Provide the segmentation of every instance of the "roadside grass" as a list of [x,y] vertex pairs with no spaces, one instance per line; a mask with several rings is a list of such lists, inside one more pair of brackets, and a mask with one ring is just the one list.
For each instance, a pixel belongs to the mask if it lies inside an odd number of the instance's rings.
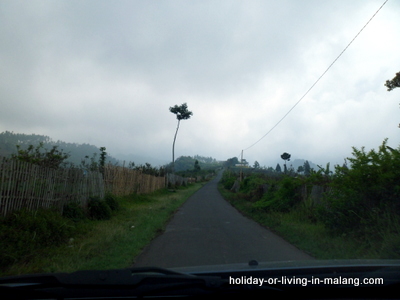
[[62,246],[44,248],[39,251],[28,261],[16,263],[5,270],[0,271],[0,276],[36,273],[67,272],[89,269],[106,269],[125,268],[131,266],[144,247],[154,238],[164,230],[167,223],[177,209],[194,193],[204,185],[200,183],[196,183],[184,188],[179,188],[174,193],[165,189],[146,195],[131,195],[117,198],[120,208],[113,212],[111,220],[87,220],[76,222],[76,235],[71,237]]
[[253,203],[244,199],[237,194],[227,190],[220,184],[218,188],[223,197],[242,213],[246,216],[252,219],[276,233],[298,248],[304,251],[317,259],[365,259],[400,258],[400,238],[398,234],[400,228],[393,228],[400,225],[399,220],[392,221],[389,226],[383,224],[376,228],[372,238],[366,239],[365,237],[359,238],[349,235],[344,232],[340,235],[330,233],[322,223],[307,218],[307,207],[300,207],[287,213],[279,212],[266,212],[259,209],[253,208]]

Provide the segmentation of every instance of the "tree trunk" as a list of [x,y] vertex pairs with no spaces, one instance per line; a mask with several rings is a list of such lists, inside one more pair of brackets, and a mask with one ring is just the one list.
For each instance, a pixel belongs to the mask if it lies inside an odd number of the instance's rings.
[[178,132],[180,121],[179,119],[178,122],[178,123],[176,131],[174,138],[172,152],[172,172],[174,175],[175,171],[175,166],[174,151],[175,144],[176,138]]

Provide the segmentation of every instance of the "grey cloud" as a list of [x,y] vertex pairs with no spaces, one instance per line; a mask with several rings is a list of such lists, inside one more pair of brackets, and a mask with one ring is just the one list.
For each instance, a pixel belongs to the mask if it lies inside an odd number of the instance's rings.
[[[112,152],[135,151],[169,159],[173,134],[176,125],[174,117],[168,110],[169,106],[186,102],[194,113],[193,118],[182,124],[178,144],[182,155],[200,154],[225,159],[239,154],[240,150],[252,144],[268,131],[306,91],[380,5],[382,1],[285,1],[112,1],[29,1],[3,2],[0,14],[0,61],[3,67],[0,82],[1,106],[0,129],[48,134],[55,139],[67,139],[71,142],[90,142],[110,148]],[[397,137],[396,132],[378,123],[380,118],[397,121],[395,95],[382,89],[383,82],[398,71],[393,60],[400,44],[394,39],[391,48],[383,46],[377,51],[367,37],[376,36],[372,30],[361,36],[303,102],[268,137],[246,152],[250,160],[274,164],[276,153],[287,151],[304,158],[342,160],[343,155],[350,155],[352,145],[363,143],[370,146],[386,136]],[[398,4],[389,2],[370,25],[371,29],[382,28],[387,32],[399,26],[394,11]],[[387,101],[378,110],[374,101],[382,103]],[[393,109],[389,111],[389,101],[393,101]],[[359,125],[369,121],[368,126]]]

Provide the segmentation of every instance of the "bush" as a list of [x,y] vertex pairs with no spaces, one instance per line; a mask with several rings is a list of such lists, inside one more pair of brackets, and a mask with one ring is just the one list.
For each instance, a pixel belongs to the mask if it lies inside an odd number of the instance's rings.
[[321,203],[316,208],[317,219],[321,221],[331,233],[337,234],[346,233],[357,229],[360,225],[362,219],[363,211],[362,201],[361,200],[359,194],[351,190],[347,190],[346,192],[337,190],[333,190],[333,191],[325,195]]
[[235,182],[237,178],[236,177],[233,172],[225,171],[220,181],[225,189],[230,190]]
[[48,209],[40,209],[36,211],[23,210],[14,212],[0,221],[0,239],[2,243],[0,254],[0,267],[5,267],[13,263],[20,261],[27,260],[35,253],[49,246],[57,246],[64,242],[73,235],[76,229],[71,221],[62,217],[59,213]]
[[387,140],[384,141],[377,151],[372,149],[367,153],[363,147],[359,150],[353,147],[353,157],[348,159],[351,163],[351,168],[336,166],[335,173],[331,185],[333,190],[330,194],[326,196],[323,202],[318,209],[318,213],[317,217],[332,231],[337,233],[342,232],[350,233],[360,236],[364,235],[367,230],[372,225],[376,227],[375,220],[371,218],[371,211],[389,211],[394,215],[400,215],[400,151],[387,146]]
[[255,191],[260,187],[258,186],[265,184],[266,182],[266,180],[262,178],[258,175],[254,174],[247,177],[243,180],[240,187],[240,191],[244,193],[251,193]]
[[65,204],[63,208],[63,216],[75,222],[77,222],[86,219],[86,215],[84,210],[82,206],[81,206],[76,202],[72,202]]
[[262,209],[266,211],[270,210],[271,209],[276,205],[275,203],[277,200],[276,196],[277,189],[275,184],[271,184],[266,193],[265,192],[261,199],[253,204],[253,207],[256,208]]
[[350,191],[357,193],[362,199],[362,205],[369,209],[389,207],[395,212],[400,213],[400,151],[387,146],[387,138],[379,148],[378,151],[372,150],[366,153],[363,147],[359,150],[353,147],[353,158],[347,158],[351,163],[351,169],[337,167],[334,182],[334,187],[345,192]]
[[283,178],[280,182],[278,187],[276,189],[275,185],[271,185],[270,189],[263,195],[261,199],[254,204],[254,208],[261,208],[265,210],[269,210],[283,212],[287,212],[291,210],[294,206],[300,202],[301,198],[299,193],[299,189],[301,185],[301,181],[296,178],[290,177],[288,176]]
[[98,220],[105,220],[110,219],[112,214],[111,209],[106,202],[102,200],[98,197],[90,197],[88,203],[88,210],[89,216],[91,219]]
[[115,196],[111,195],[113,194],[107,193],[105,196],[105,201],[112,211],[115,211],[119,209],[119,204],[115,197]]

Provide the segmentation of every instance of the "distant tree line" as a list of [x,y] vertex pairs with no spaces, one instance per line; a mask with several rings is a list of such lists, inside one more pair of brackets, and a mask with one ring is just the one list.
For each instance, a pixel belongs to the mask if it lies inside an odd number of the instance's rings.
[[[178,172],[183,172],[187,171],[196,170],[214,169],[220,165],[218,161],[214,158],[210,157],[205,157],[198,155],[194,155],[196,156],[181,156],[175,160],[175,171]],[[165,165],[166,170],[171,170],[172,168],[172,163]]]
[[[0,134],[0,156],[7,158],[16,159],[52,168],[70,168],[74,167],[92,171],[97,170],[103,172],[104,168],[106,164],[121,165],[120,161],[107,154],[105,146],[98,148],[93,145],[86,144],[68,143],[61,141],[54,142],[50,137],[42,135],[30,134],[23,134],[6,131]],[[194,170],[197,171],[214,168],[219,165],[215,158],[196,155],[194,157],[188,156],[182,156],[175,160],[175,169],[177,172],[190,171]],[[172,164],[167,164],[160,167],[154,167],[150,163],[140,164],[135,164],[135,162],[129,162],[125,167],[132,169],[139,170],[143,173],[158,176],[163,176],[168,172],[172,172]]]
[[[17,154],[18,150],[24,150],[28,151],[29,148],[38,148],[38,151],[43,153],[47,150],[56,147],[58,151],[63,153],[68,156],[63,162],[72,165],[79,166],[84,159],[86,165],[91,164],[91,158],[94,158],[97,162],[102,151],[98,147],[88,144],[68,143],[60,140],[54,141],[48,136],[33,134],[23,134],[6,131],[1,133],[0,134],[0,156],[8,157],[13,154]],[[118,164],[118,160],[108,154],[105,163]],[[17,144],[19,148],[16,148]]]
[[[286,167],[286,161],[290,161],[290,154],[285,152],[281,157],[285,162],[283,170],[281,166],[278,162],[275,168],[271,167],[261,167],[258,161],[255,161],[252,168],[245,168],[248,170],[244,172],[246,173],[253,172],[269,174],[276,174],[285,173],[289,175],[296,175],[298,174],[308,176],[314,172],[316,168],[320,169],[321,167],[311,163],[307,160],[298,159],[294,161],[304,161],[303,165],[298,166],[296,171],[292,165]],[[236,165],[240,164],[238,157],[233,157],[226,160],[223,164],[224,167],[229,168],[241,168]],[[310,166],[313,164],[314,168]]]

